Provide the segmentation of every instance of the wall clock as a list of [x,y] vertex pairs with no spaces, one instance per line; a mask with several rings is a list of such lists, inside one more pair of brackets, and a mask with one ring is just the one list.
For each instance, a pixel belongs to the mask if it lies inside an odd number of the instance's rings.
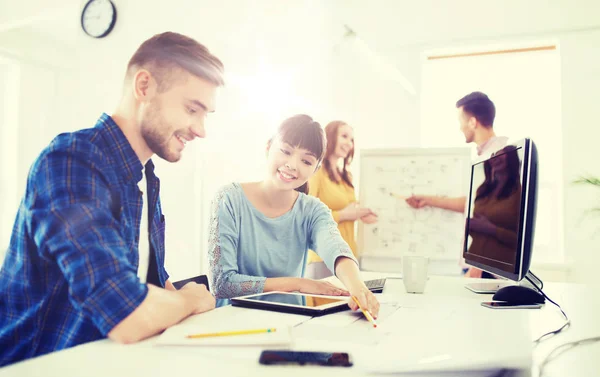
[[81,25],[86,34],[95,38],[102,38],[108,35],[112,30],[116,22],[117,14],[114,4],[109,0],[89,0],[86,4],[82,12],[81,19]]

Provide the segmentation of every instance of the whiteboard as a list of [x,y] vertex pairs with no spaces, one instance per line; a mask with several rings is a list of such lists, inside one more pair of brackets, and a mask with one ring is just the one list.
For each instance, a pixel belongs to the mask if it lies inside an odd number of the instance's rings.
[[471,152],[469,148],[413,148],[409,149],[383,149],[361,150],[359,198],[361,205],[370,208],[378,214],[378,223],[370,225],[358,222],[358,245],[360,254],[364,257],[379,256],[389,258],[400,258],[404,255],[424,255],[434,260],[457,261],[461,257],[464,234],[464,214],[442,209],[427,207],[416,209],[412,208],[401,198],[391,196],[393,194],[405,197],[415,194],[455,197],[466,196],[470,182]]

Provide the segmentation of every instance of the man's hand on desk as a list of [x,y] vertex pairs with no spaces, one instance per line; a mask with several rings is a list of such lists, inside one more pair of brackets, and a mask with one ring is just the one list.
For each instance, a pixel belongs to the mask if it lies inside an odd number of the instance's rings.
[[[374,319],[376,319],[379,311],[380,305],[376,297],[361,281],[362,285],[357,283],[356,287],[350,287],[349,290],[351,295],[357,298],[360,303],[361,307],[371,313]],[[359,309],[355,302],[351,299],[349,303],[350,308],[354,311]]]
[[207,290],[206,286],[202,284],[198,284],[194,282],[190,282],[184,286],[177,292],[185,296],[187,301],[194,305],[193,314],[197,314],[205,312],[214,309],[216,304],[216,301],[213,295]]
[[300,287],[299,291],[302,293],[315,294],[334,296],[348,296],[349,292],[342,288],[340,288],[327,281],[316,280],[301,278]]

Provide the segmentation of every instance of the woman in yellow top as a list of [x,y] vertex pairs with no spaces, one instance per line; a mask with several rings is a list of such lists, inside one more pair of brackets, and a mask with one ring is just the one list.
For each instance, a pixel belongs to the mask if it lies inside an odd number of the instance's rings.
[[[338,223],[338,228],[343,238],[351,248],[355,256],[357,256],[357,250],[354,233],[354,224],[357,219],[369,224],[377,222],[377,216],[368,208],[362,207],[357,203],[351,175],[347,169],[353,158],[354,152],[354,136],[352,127],[342,121],[333,121],[328,124],[325,129],[327,141],[327,148],[322,167],[313,176],[309,182],[309,194],[317,197],[332,210],[333,219]],[[315,279],[331,276],[332,274],[317,254],[309,250],[308,262],[305,277]]]

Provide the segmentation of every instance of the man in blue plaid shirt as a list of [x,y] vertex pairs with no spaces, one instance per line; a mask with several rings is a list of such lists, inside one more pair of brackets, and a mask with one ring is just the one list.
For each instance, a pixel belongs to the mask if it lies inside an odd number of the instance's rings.
[[183,35],[169,32],[152,37],[140,46],[129,62],[124,82],[123,96],[113,116],[103,114],[93,128],[59,135],[45,148],[31,167],[24,196],[20,205],[5,260],[0,273],[0,366],[106,337],[122,343],[131,343],[156,334],[190,315],[213,309],[216,301],[203,285],[190,283],[178,291],[172,285],[164,268],[164,242],[165,220],[160,207],[159,184],[151,158],[154,154],[170,162],[178,161],[187,142],[204,136],[204,121],[208,112],[214,112],[216,89],[223,84],[223,64],[201,44]]

